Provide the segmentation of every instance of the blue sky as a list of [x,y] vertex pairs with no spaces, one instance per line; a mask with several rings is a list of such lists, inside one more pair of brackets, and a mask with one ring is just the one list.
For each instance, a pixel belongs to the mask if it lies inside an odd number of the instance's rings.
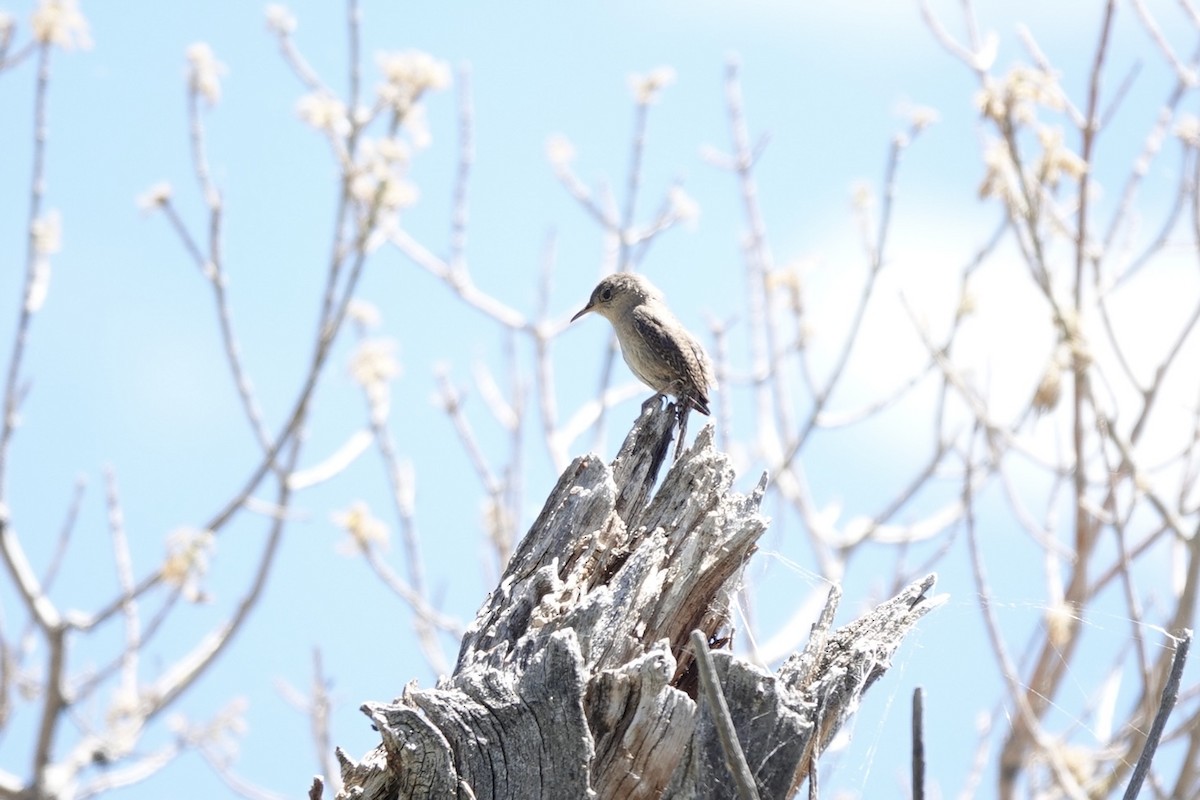
[[[906,150],[901,167],[892,248],[897,285],[936,319],[954,311],[955,275],[997,224],[999,211],[977,197],[983,174],[975,78],[935,43],[913,3],[662,2],[397,4],[363,0],[363,81],[373,91],[380,51],[423,50],[451,66],[455,87],[426,99],[433,144],[413,159],[420,201],[401,218],[406,230],[437,254],[446,252],[457,145],[457,89],[469,69],[475,140],[467,256],[477,285],[522,313],[533,313],[537,273],[552,235],[555,257],[550,309],[560,321],[581,307],[603,268],[601,232],[557,181],[545,155],[548,136],[565,135],[575,148],[574,172],[589,185],[623,193],[634,116],[628,76],[669,64],[677,78],[650,112],[640,213],[648,216],[677,180],[702,209],[696,226],[671,230],[655,244],[643,265],[691,328],[740,308],[742,215],[733,178],[704,161],[703,149],[730,147],[723,78],[730,57],[738,58],[751,135],[771,137],[757,173],[766,224],[777,262],[809,264],[817,318],[834,340],[864,261],[850,201],[861,181],[878,193],[889,145],[918,105],[935,108],[940,118]],[[257,453],[223,361],[211,294],[160,214],[144,213],[134,199],[164,180],[189,227],[199,235],[205,218],[189,163],[184,91],[187,47],[206,41],[224,67],[221,101],[205,114],[210,163],[226,204],[224,247],[232,309],[245,360],[270,428],[277,428],[303,375],[327,257],[338,176],[323,138],[296,117],[303,88],[280,58],[261,3],[125,3],[116,9],[84,1],[93,47],[53,56],[46,204],[62,214],[63,247],[27,353],[32,390],[13,449],[9,495],[15,525],[36,565],[45,565],[77,477],[88,481],[74,545],[55,594],[61,605],[89,608],[115,591],[105,519],[103,467],[116,472],[138,576],[157,565],[170,530],[202,524],[244,478]],[[357,757],[377,741],[357,705],[396,696],[407,681],[433,682],[410,634],[409,615],[355,559],[336,554],[340,533],[328,514],[362,498],[384,516],[386,480],[372,452],[335,480],[301,494],[265,599],[233,648],[178,707],[196,721],[237,695],[249,701],[237,773],[263,787],[294,797],[316,769],[305,719],[281,698],[278,682],[307,687],[313,648],[320,647],[336,701],[332,739]],[[449,612],[467,621],[492,585],[481,528],[481,489],[434,395],[439,367],[473,393],[466,407],[486,452],[501,453],[507,439],[470,385],[474,364],[502,369],[503,335],[392,249],[374,255],[360,295],[381,309],[384,335],[396,338],[404,373],[391,388],[396,446],[415,465],[417,515],[431,585]],[[962,672],[944,660],[947,644],[964,635],[984,646],[967,563],[959,547],[938,568],[954,602],[927,620],[864,706],[851,748],[836,757],[825,786],[873,796],[894,796],[905,775],[907,703],[912,686],[950,687]],[[28,188],[33,72],[30,62],[0,75],[0,264],[0,331],[10,331],[17,302]],[[900,424],[818,442],[808,466],[820,504],[841,503],[847,516],[871,513],[907,472],[903,455],[918,435]],[[1074,4],[1075,19],[1054,3],[979,3],[980,26],[999,35],[998,66],[1022,55],[1014,23],[1024,21],[1079,96],[1100,14]],[[1169,75],[1130,12],[1122,8],[1110,59],[1118,76],[1140,59],[1143,69],[1104,145],[1113,165],[1128,167],[1169,87]],[[756,615],[764,639],[807,599],[824,593],[794,517],[765,534]],[[224,613],[244,582],[262,537],[263,520],[250,519],[224,532],[213,555],[212,606],[187,609],[159,644],[163,664]],[[927,695],[928,727],[939,731],[930,767],[947,794],[959,789],[972,754],[976,710],[993,709],[1001,684],[983,661],[986,686],[960,688],[968,698]],[[1026,318],[1014,294],[990,322],[1016,330],[1009,354],[989,351],[987,327],[976,345],[1001,397],[1028,398],[1046,354],[1044,319]],[[353,344],[346,336],[322,382],[302,463],[318,462],[364,425],[364,404],[345,367]],[[555,342],[556,393],[564,416],[593,394],[608,332],[599,319],[586,319]],[[345,9],[338,3],[290,3],[298,24],[295,40],[316,71],[338,92],[346,87]],[[1017,641],[1042,617],[1037,582],[1004,542],[1013,531],[983,523],[994,547],[1002,619]],[[875,317],[849,384],[866,395],[920,353],[895,308]],[[188,785],[201,798],[227,792],[193,754],[161,775],[115,796],[149,799]],[[842,622],[887,588],[870,551],[850,565]],[[556,477],[543,449],[528,445],[523,530]],[[19,773],[27,757],[28,710],[0,742],[0,767]],[[1148,218],[1167,202],[1172,160],[1155,163],[1143,202]],[[604,450],[610,455],[638,406],[633,399],[616,408]],[[120,633],[113,631],[85,652],[99,662]],[[958,2],[934,4],[956,36]],[[2,5],[25,30],[30,4]],[[1124,636],[1129,623],[1118,616],[1094,624]],[[1195,278],[1168,274],[1167,285],[1192,287]],[[753,465],[737,484],[746,491],[758,480]],[[167,739],[161,726],[147,736],[147,749]],[[592,445],[586,435],[571,445],[572,457]]]

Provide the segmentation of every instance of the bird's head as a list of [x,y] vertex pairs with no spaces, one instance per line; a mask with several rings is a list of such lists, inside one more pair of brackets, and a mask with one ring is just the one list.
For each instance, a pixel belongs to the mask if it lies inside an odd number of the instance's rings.
[[631,273],[616,273],[603,278],[593,291],[585,307],[572,317],[572,322],[589,312],[595,312],[611,320],[613,316],[650,300],[662,299],[660,293],[645,277]]

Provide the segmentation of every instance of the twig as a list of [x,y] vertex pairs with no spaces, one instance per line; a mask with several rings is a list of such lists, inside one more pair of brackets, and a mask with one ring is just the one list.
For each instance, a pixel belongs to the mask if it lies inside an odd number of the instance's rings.
[[437,375],[439,398],[443,408],[450,419],[457,434],[471,462],[480,481],[489,495],[498,496],[501,491],[501,483],[489,465],[470,423],[463,411],[463,398],[461,393],[454,385],[447,374],[443,371]]
[[619,234],[618,271],[628,271],[632,266],[630,258],[631,245],[630,241],[642,177],[642,167],[649,113],[649,102],[635,102],[635,110],[634,131],[631,143],[630,161],[627,176],[627,184]]
[[629,242],[632,249],[629,261],[631,271],[635,271],[644,261],[652,244],[656,241],[660,234],[670,229],[680,222],[681,218],[677,215],[674,203],[669,192],[681,189],[682,181],[676,181],[664,196],[659,209],[651,222],[628,233]]
[[53,754],[54,738],[66,701],[63,691],[66,627],[57,611],[43,591],[11,526],[7,504],[7,468],[10,443],[16,427],[18,408],[24,393],[20,385],[20,374],[30,327],[35,308],[32,298],[37,280],[39,259],[45,257],[40,251],[36,235],[36,223],[41,217],[44,191],[47,124],[46,113],[52,44],[44,41],[38,49],[38,67],[34,95],[33,168],[30,182],[26,262],[20,306],[5,383],[0,434],[0,551],[18,592],[34,620],[46,636],[47,660],[42,689],[42,708],[32,760],[32,774],[36,783],[35,792],[40,792],[46,777],[45,770]]
[[[334,758],[329,726],[332,707],[322,663],[320,648],[314,648],[313,656],[312,698],[309,712],[313,738],[318,762],[327,778],[333,782],[332,790],[335,795],[341,790],[339,776]],[[314,780],[314,786],[320,796],[321,780],[318,775]]]
[[551,287],[557,248],[557,236],[552,232],[547,235],[543,250],[535,311],[535,321],[531,328],[534,350],[534,379],[542,429],[542,436],[555,471],[562,471],[568,460],[567,451],[560,438],[557,398],[555,390],[555,371],[550,349],[553,334],[549,329],[549,310]]
[[452,274],[463,269],[467,239],[467,225],[469,213],[468,192],[470,174],[474,159],[474,140],[473,107],[470,83],[471,71],[465,64],[459,72],[459,157],[453,192],[451,212],[451,228],[449,240],[449,254],[447,261]]
[[197,745],[196,750],[217,776],[233,793],[247,800],[284,800],[284,796],[260,788],[234,773],[223,753],[214,753],[211,746],[206,743],[202,742]]
[[[125,661],[125,654],[123,650],[106,664],[93,667],[85,678],[72,682],[72,698],[77,703],[87,698],[113,675],[123,668]],[[147,621],[140,635],[140,646],[143,651],[153,640],[182,596],[181,589],[174,586],[162,604]],[[68,619],[71,629],[75,631],[86,630],[93,626],[84,627]],[[130,599],[137,599],[139,595],[136,590]],[[124,611],[124,605],[117,605],[118,610]],[[95,618],[88,618],[89,623]],[[86,740],[81,743],[86,747]]]
[[[772,367],[777,361],[776,324],[769,283],[774,266],[774,258],[768,244],[764,217],[758,200],[758,190],[753,171],[756,158],[752,151],[742,95],[739,61],[732,59],[726,65],[725,90],[733,152],[729,160],[736,177],[749,233],[744,249],[747,269],[747,314],[751,327],[750,346],[759,422],[764,436],[783,442],[790,436],[792,425],[782,369]],[[773,423],[774,431],[765,428],[768,420]]]
[[357,111],[360,100],[361,74],[361,38],[362,16],[359,0],[347,0],[347,37],[348,41],[347,54],[348,89],[348,101],[347,110],[351,117],[357,116]]
[[302,84],[312,91],[322,91],[329,92],[317,74],[297,49],[289,33],[285,31],[279,31],[279,38],[280,52],[284,61],[292,70]]
[[822,411],[815,420],[816,426],[826,431],[838,428],[849,427],[877,416],[882,412],[897,404],[927,377],[933,365],[932,360],[929,366],[905,379],[895,388],[885,392],[881,398],[869,400],[859,407],[845,411]]
[[723,390],[716,393],[714,415],[717,421],[718,446],[722,451],[729,452],[734,433],[732,414],[732,404],[728,401],[726,393],[730,390],[730,373],[728,347],[728,332],[730,324],[727,320],[711,319],[709,325],[713,339],[712,351],[714,375],[717,385]]
[[[326,296],[327,308],[322,318],[307,375],[279,434],[273,438],[267,451],[241,487],[207,523],[205,529],[215,532],[224,526],[242,506],[275,463],[277,456],[303,425],[308,413],[308,406],[338,334],[344,322],[367,259],[367,242],[378,221],[385,185],[381,182],[368,206],[355,238],[352,261],[340,299],[336,299],[332,282]],[[331,269],[331,275],[338,270],[339,263],[337,253],[340,249],[335,246],[335,259]],[[392,135],[401,122],[398,116],[392,119]],[[345,177],[343,189],[344,196],[349,192],[349,176]],[[349,214],[351,206],[339,204],[339,210]]]
[[412,608],[420,617],[431,625],[457,638],[461,638],[464,629],[461,621],[437,611],[424,597],[413,590],[379,555],[375,547],[365,551],[368,564],[384,584]]
[[[604,352],[596,394],[599,398],[606,398],[609,394],[612,384],[613,369],[616,359],[618,348],[615,332],[608,334],[608,345]],[[600,451],[606,435],[609,409],[607,404],[601,403],[596,414],[593,430],[594,436],[592,447],[594,451]]]
[[143,754],[131,765],[107,769],[89,780],[77,789],[75,796],[79,800],[84,800],[145,781],[176,760],[184,748],[179,740],[172,740],[156,750]]
[[125,642],[121,654],[121,691],[131,698],[137,697],[139,655],[142,645],[140,618],[136,601],[133,597],[134,584],[132,559],[124,524],[124,516],[117,487],[115,471],[110,467],[105,472],[110,534],[119,587],[122,594],[126,599],[122,606],[125,619]]
[[[1108,307],[1108,298],[1127,280],[1136,274],[1155,255],[1162,251],[1174,230],[1185,205],[1194,191],[1195,178],[1186,167],[1189,151],[1185,151],[1184,168],[1180,170],[1179,184],[1172,206],[1165,216],[1155,239],[1120,272],[1113,277],[1107,286],[1103,286],[1101,270],[1094,270],[1094,283],[1096,291],[1096,303],[1105,333],[1113,350],[1119,366],[1128,381],[1140,391],[1145,392],[1141,387],[1132,362],[1117,334]],[[1110,244],[1107,238],[1103,250],[1108,251]],[[1199,165],[1200,161],[1193,154],[1191,160]],[[1115,228],[1115,221],[1109,232],[1110,238]],[[1123,197],[1123,203],[1128,201]]]
[[479,289],[475,284],[465,266],[456,267],[436,255],[404,230],[390,231],[388,241],[413,263],[443,281],[463,302],[504,326],[513,329],[525,329],[529,324],[527,318],[518,311]]
[[10,442],[15,431],[19,402],[23,393],[19,385],[22,365],[34,310],[30,301],[36,280],[40,255],[35,230],[42,211],[44,195],[47,128],[47,103],[52,45],[47,42],[38,47],[38,67],[34,95],[32,169],[29,193],[29,207],[26,226],[26,266],[21,294],[22,299],[10,355],[5,383],[2,413],[4,419],[0,423],[0,500],[7,497],[7,466]]
[[[1184,81],[1178,80],[1160,109],[1150,133],[1146,136],[1142,151],[1135,160],[1120,195],[1121,199],[1117,205],[1104,238],[1104,250],[1107,251],[1121,222],[1130,218],[1129,210],[1137,190],[1142,184],[1154,159],[1160,154],[1163,143],[1167,136],[1167,128],[1184,96],[1189,94],[1190,87]],[[1154,247],[1153,243],[1143,256],[1136,259],[1112,281],[1114,287],[1136,272],[1148,257]],[[1192,53],[1192,62],[1200,60],[1200,46]]]
[[223,217],[223,198],[212,178],[207,155],[205,132],[201,111],[201,94],[197,86],[189,82],[188,101],[189,129],[194,172],[209,212],[209,231],[206,258],[187,234],[169,202],[162,204],[177,231],[184,235],[184,245],[197,261],[202,274],[212,287],[224,350],[243,409],[261,448],[266,452],[271,452],[270,438],[242,358],[232,319],[221,250],[221,228]]
[[42,590],[48,593],[52,586],[62,565],[69,542],[76,523],[86,487],[86,480],[81,477],[76,480],[75,488],[62,525],[56,547],[42,579]]
[[1062,790],[1070,797],[1081,800],[1087,797],[1067,766],[1063,763],[1061,754],[1055,746],[1045,743],[1038,718],[1030,698],[1049,700],[1036,689],[1042,685],[1036,682],[1026,684],[1029,688],[1027,695],[1019,679],[1019,671],[1006,646],[992,608],[991,593],[987,579],[975,525],[973,467],[970,452],[964,455],[965,469],[963,488],[963,502],[969,554],[979,602],[989,640],[1017,711],[1009,737],[1002,751],[999,765],[1001,796],[1012,797],[1012,783],[1017,775],[1018,765],[1012,760],[1024,756],[1024,741],[1031,739],[1040,746]]
[[979,732],[978,742],[970,770],[964,780],[962,789],[958,796],[958,800],[971,800],[979,796],[979,787],[982,783],[985,771],[991,763],[989,756],[989,737],[997,711],[987,714],[984,724]]
[[[1042,50],[1034,37],[1033,33],[1024,23],[1019,23],[1016,27],[1017,34],[1032,59],[1041,71],[1048,75],[1053,75],[1056,71],[1053,65]],[[1073,125],[1082,130],[1088,123],[1083,114],[1070,99],[1065,92],[1058,92],[1064,108]]]
[[739,744],[728,706],[723,695],[704,633],[694,629],[690,635],[693,654],[698,668],[701,686],[719,739],[741,800],[758,800],[759,794],[751,771]]
[[615,234],[619,237],[620,224],[614,215],[602,208],[586,185],[578,178],[567,163],[563,162],[553,164],[555,175],[567,191],[581,206],[601,227],[604,231]]
[[[149,698],[145,715],[146,722],[169,707],[179,695],[195,682],[227,647],[249,617],[262,595],[282,538],[286,517],[281,515],[273,518],[264,547],[249,586],[237,605],[231,617],[198,641],[191,651],[180,658],[152,685],[142,695]],[[281,508],[287,508],[291,497],[291,488],[286,480],[279,480],[275,505]],[[283,465],[283,475],[294,471],[301,447],[294,441]]]
[[1132,87],[1142,68],[1142,62],[1137,60],[1130,68],[1113,94],[1106,109],[1101,115],[1099,123],[1102,129],[1109,124]]
[[822,387],[813,386],[812,406],[808,418],[789,443],[778,463],[769,472],[777,474],[789,467],[804,446],[844,374],[855,345],[859,341],[863,323],[879,277],[885,263],[884,256],[895,197],[895,188],[901,155],[920,130],[915,124],[906,136],[897,136],[893,138],[883,179],[883,200],[875,243],[872,247],[867,275],[862,287],[844,339]]
[[[935,38],[947,52],[962,62],[982,78],[987,66],[982,61],[978,52],[974,52],[960,44],[949,34],[935,15],[929,5],[928,0],[920,0],[920,11],[923,19]],[[977,46],[977,34],[972,36],[972,46]]]
[[[372,412],[369,416],[374,438],[388,476],[393,503],[397,516],[409,578],[407,592],[396,592],[409,603],[415,614],[416,632],[431,668],[438,674],[448,673],[449,668],[433,629],[432,604],[428,601],[424,575],[424,564],[419,540],[413,518],[411,503],[407,498],[412,493],[411,478],[402,467],[385,419]],[[393,586],[399,586],[393,581],[386,581]]]
[[1127,470],[1139,490],[1156,510],[1165,524],[1173,531],[1180,541],[1189,541],[1190,532],[1184,521],[1152,487],[1134,457],[1132,442],[1125,440],[1116,429],[1115,425],[1105,418],[1097,409],[1097,423],[1101,433],[1107,433],[1106,438],[1114,444],[1121,456],[1121,467]]
[[36,39],[31,39],[9,57],[8,50],[12,39],[13,27],[7,27],[0,39],[0,71],[12,69],[18,65],[38,49]]
[[1145,745],[1135,767],[1129,784],[1124,795],[1124,800],[1136,800],[1149,769],[1167,720],[1177,700],[1183,671],[1192,639],[1192,630],[1185,629],[1177,642],[1168,679],[1162,690],[1160,704],[1147,737]]
[[918,686],[914,689],[912,703],[912,800],[924,800],[925,775],[926,765],[923,720],[924,711],[923,706],[924,693],[922,688]]
[[1141,0],[1130,0],[1135,12],[1153,41],[1177,75],[1180,81],[1192,87],[1196,86],[1198,81],[1196,71],[1192,68],[1185,65],[1171,47],[1162,31]]
[[516,336],[512,331],[505,338],[505,357],[508,364],[507,373],[510,377],[509,395],[512,401],[508,405],[512,412],[513,418],[509,433],[509,458],[504,470],[504,499],[505,513],[488,531],[497,559],[497,570],[502,571],[510,556],[514,545],[520,534],[518,529],[523,501],[523,483],[526,473],[523,460],[524,452],[525,427],[527,418],[526,407],[528,391],[527,382],[519,365]]

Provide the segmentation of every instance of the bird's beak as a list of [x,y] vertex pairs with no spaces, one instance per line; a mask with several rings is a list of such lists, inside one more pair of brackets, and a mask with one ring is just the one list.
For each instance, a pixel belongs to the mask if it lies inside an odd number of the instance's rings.
[[578,312],[571,318],[570,322],[573,322],[585,314],[592,310],[593,307],[590,303]]

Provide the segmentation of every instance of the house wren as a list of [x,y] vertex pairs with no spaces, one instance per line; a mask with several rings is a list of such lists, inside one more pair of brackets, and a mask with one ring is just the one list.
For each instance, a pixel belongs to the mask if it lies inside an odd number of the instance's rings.
[[659,291],[644,277],[630,273],[615,273],[604,278],[593,291],[586,306],[572,317],[572,322],[588,312],[596,312],[609,320],[616,334],[625,362],[637,377],[657,393],[643,405],[648,405],[669,394],[679,398],[681,409],[693,408],[709,416],[708,387],[714,384],[711,365],[702,346],[682,325],[666,305]]

